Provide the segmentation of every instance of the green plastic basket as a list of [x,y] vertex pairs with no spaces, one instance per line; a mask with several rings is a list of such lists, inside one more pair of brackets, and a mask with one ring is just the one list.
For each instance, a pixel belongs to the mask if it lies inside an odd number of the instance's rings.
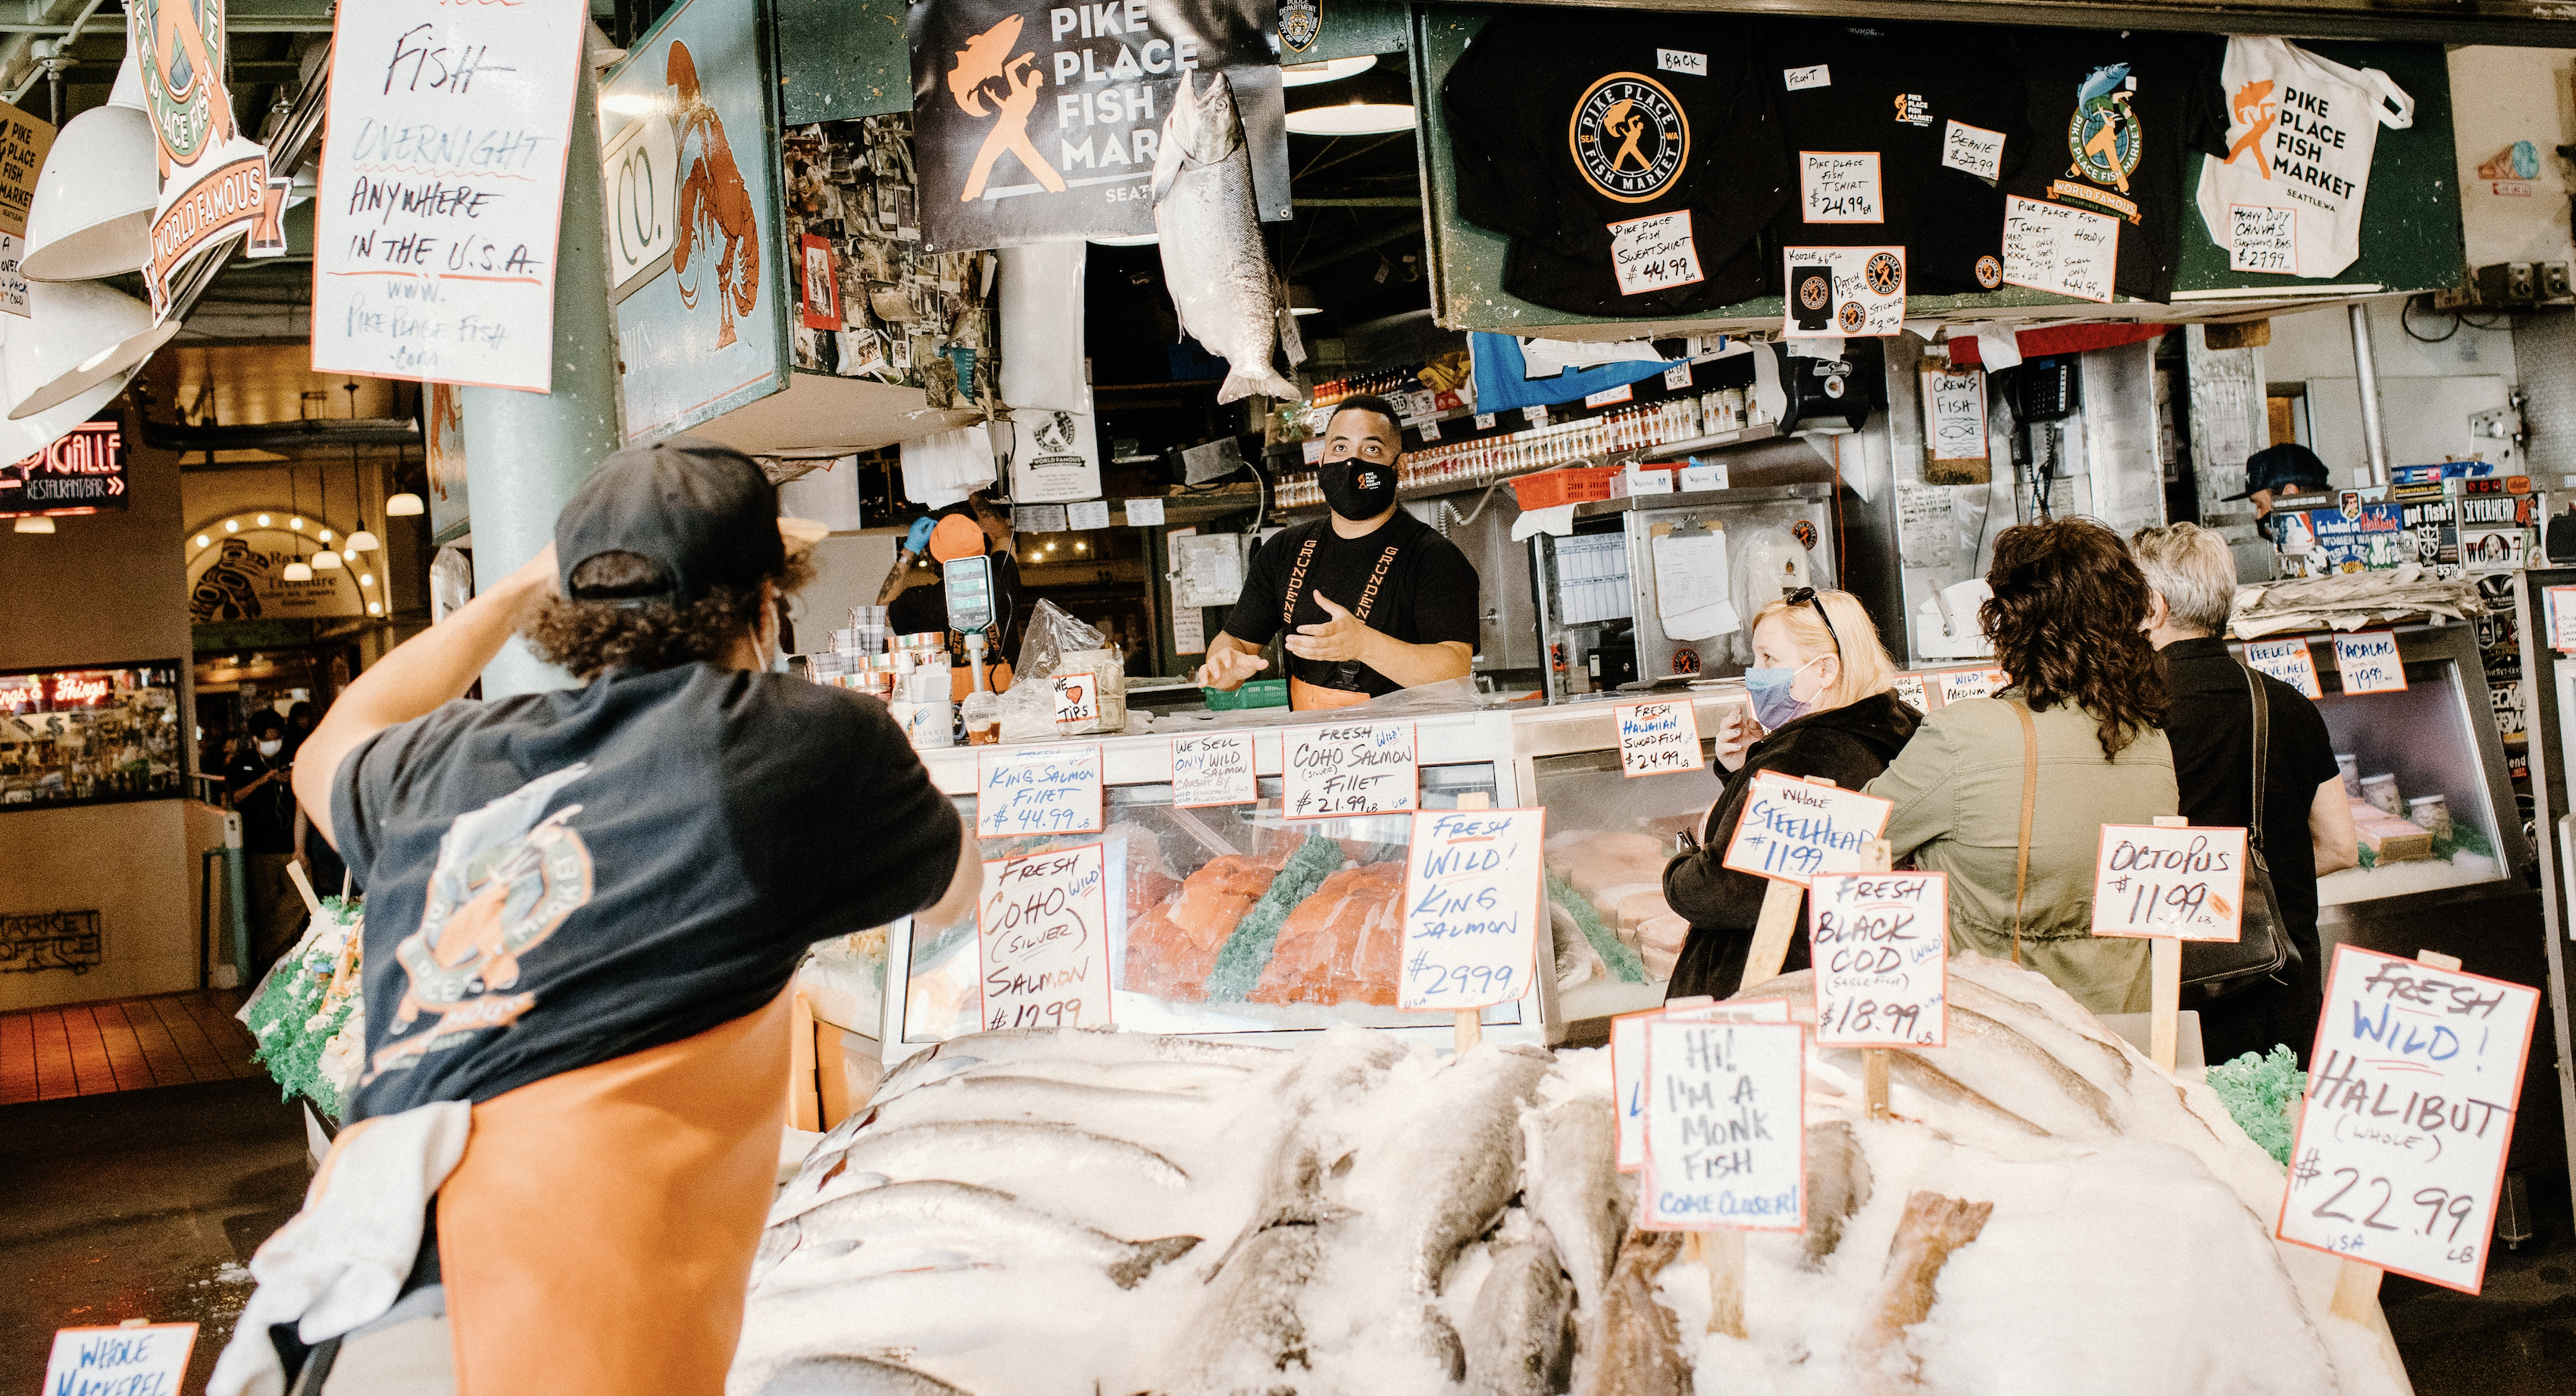
[[1212,711],[1227,711],[1288,706],[1287,681],[1283,679],[1249,680],[1232,693],[1208,687],[1202,689],[1206,708]]

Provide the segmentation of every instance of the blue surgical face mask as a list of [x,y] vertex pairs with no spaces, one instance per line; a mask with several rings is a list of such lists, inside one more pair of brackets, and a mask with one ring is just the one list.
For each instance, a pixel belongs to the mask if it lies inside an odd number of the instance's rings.
[[1756,719],[1766,730],[1774,730],[1804,714],[1813,700],[1797,700],[1791,692],[1796,676],[1820,660],[1811,660],[1795,669],[1781,668],[1756,668],[1746,670],[1743,676],[1753,706]]

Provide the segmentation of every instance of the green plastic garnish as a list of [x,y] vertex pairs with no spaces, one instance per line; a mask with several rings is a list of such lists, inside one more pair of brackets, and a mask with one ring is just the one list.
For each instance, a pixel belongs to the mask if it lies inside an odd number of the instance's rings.
[[2297,1069],[2295,1053],[2287,1045],[2275,1045],[2266,1056],[2249,1052],[2232,1061],[2208,1067],[2207,1084],[2218,1094],[2233,1119],[2254,1143],[2265,1149],[2277,1163],[2286,1166],[2293,1138],[2288,1109],[2303,1097],[2308,1074]]
[[1259,900],[1243,915],[1221,950],[1203,988],[1208,1002],[1244,1002],[1256,987],[1272,955],[1279,931],[1290,912],[1318,889],[1330,874],[1339,870],[1345,858],[1339,842],[1311,833],[1306,841],[1292,854]]
[[1617,938],[1616,933],[1602,923],[1590,901],[1557,874],[1550,872],[1545,876],[1550,901],[1563,909],[1573,918],[1604,963],[1620,982],[1638,984],[1648,982],[1640,955]]

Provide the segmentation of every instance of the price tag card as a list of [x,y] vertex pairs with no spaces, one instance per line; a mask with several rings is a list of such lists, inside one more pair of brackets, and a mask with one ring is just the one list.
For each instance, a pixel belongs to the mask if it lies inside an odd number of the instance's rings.
[[1647,1025],[1643,1179],[1639,1227],[1651,1230],[1805,1230],[1804,1158],[1804,1029],[1795,1024],[1675,1022],[1670,1017]]
[[1186,808],[1252,803],[1257,799],[1254,765],[1254,739],[1250,733],[1214,733],[1171,737],[1172,806]]
[[2322,697],[2322,691],[2308,643],[2302,638],[2289,640],[2248,642],[2244,651],[2245,661],[2249,666],[2294,688],[2312,700]]
[[1801,187],[1805,222],[1813,224],[1878,223],[1884,222],[1879,153],[1800,151]]
[[1805,886],[1815,873],[1858,872],[1863,842],[1879,838],[1892,814],[1892,800],[1810,782],[1767,770],[1757,772],[1733,837],[1721,861],[1726,868]]
[[1928,458],[1935,461],[1984,461],[1988,459],[1984,372],[1979,368],[1927,370],[1921,374]]
[[1999,180],[2002,155],[2006,137],[2003,133],[1976,127],[1954,120],[1946,122],[1940,163],[1945,167],[1957,169],[1976,177],[1988,180]]
[[2296,275],[2297,268],[2296,210],[2292,208],[2230,204],[2229,209],[2230,270]]
[[2242,828],[2102,824],[2090,927],[2094,935],[2168,937],[2185,940],[2237,942],[2241,937],[2247,831]]
[[1588,408],[1597,408],[1632,401],[1634,396],[1633,384],[1621,384],[1586,396],[1583,400],[1583,405]]
[[1930,713],[1933,703],[1923,675],[1901,673],[1894,676],[1892,682],[1894,691],[1899,698],[1920,713]]
[[1161,498],[1133,498],[1125,502],[1125,517],[1128,526],[1155,526],[1165,523],[1165,500]]
[[1645,1082],[1645,1029],[1653,1021],[1790,1023],[1790,1005],[1785,998],[1765,998],[1650,1010],[1612,1017],[1610,1040],[1618,1112],[1617,1169],[1631,1173],[1643,1166],[1644,1154]]
[[986,885],[977,910],[982,1023],[986,1030],[1096,1026],[1112,1021],[1104,845],[1095,843],[1076,848],[984,863]]
[[1477,413],[1473,420],[1477,431],[1489,431],[1495,429],[1497,420],[1495,413]]
[[2546,618],[2549,647],[2563,653],[2576,653],[2576,586],[2553,586],[2545,589]]
[[1055,675],[1052,679],[1054,721],[1059,724],[1093,722],[1099,718],[1099,695],[1095,676],[1088,672]]
[[1624,775],[1630,778],[1658,774],[1695,772],[1702,768],[1701,746],[1693,705],[1687,698],[1664,701],[1614,705]]
[[1809,917],[1819,1047],[1938,1047],[1946,1045],[1947,875],[1935,872],[1842,874],[1816,877],[1810,882]]
[[1103,824],[1102,748],[1097,743],[1017,749],[1005,752],[987,749],[978,753],[978,787],[976,831],[979,838],[1004,838],[1101,831]]
[[1666,390],[1681,391],[1690,388],[1693,383],[1693,368],[1690,363],[1684,362],[1666,370],[1662,377]]
[[2010,685],[2009,675],[1998,669],[1970,669],[1940,672],[1934,676],[1942,702],[1946,704],[1973,698],[1990,696]]
[[42,1389],[47,1396],[63,1393],[67,1396],[178,1396],[200,1325],[190,1322],[123,1326],[65,1328],[56,1330]]
[[2408,685],[2399,653],[2397,638],[2392,631],[2364,631],[2334,636],[2335,655],[2343,690],[2346,695],[2405,691]]
[[2539,1002],[2534,988],[2341,945],[2335,949],[2291,1157],[2290,1179],[2277,1229],[2278,1237],[2466,1293],[2478,1294]]
[[1545,809],[1419,811],[1413,815],[1405,884],[1398,1008],[1406,1010],[1457,1011],[1514,1001],[1527,994],[1533,981],[1539,927],[1545,923],[1542,851]]
[[1109,510],[1106,500],[1092,500],[1072,503],[1065,506],[1068,527],[1072,530],[1091,530],[1104,529],[1109,526]]
[[2006,283],[2106,303],[2113,299],[2120,220],[2115,217],[2019,196],[2008,196],[2003,249],[2003,279]]
[[1534,404],[1521,409],[1526,420],[1531,426],[1542,427],[1548,424],[1550,413],[1545,405]]
[[1290,820],[1410,812],[1418,808],[1417,740],[1413,722],[1381,722],[1293,728],[1284,731],[1284,813]]
[[1669,213],[1607,224],[1612,240],[1613,272],[1621,295],[1632,296],[1700,282],[1705,278],[1693,243],[1690,210],[1684,209]]

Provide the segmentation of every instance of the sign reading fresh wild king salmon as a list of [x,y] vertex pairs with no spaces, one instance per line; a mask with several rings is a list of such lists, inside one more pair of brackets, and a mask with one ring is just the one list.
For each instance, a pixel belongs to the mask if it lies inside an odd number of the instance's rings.
[[1154,231],[1151,176],[1173,98],[1185,74],[1227,73],[1250,149],[1259,216],[1273,222],[1290,217],[1289,175],[1279,71],[1268,37],[1278,24],[1276,0],[1111,0],[1104,4],[1051,4],[1044,0],[923,0],[910,9],[907,27],[914,83],[913,108],[925,249],[948,252],[1101,235],[1135,235]]

